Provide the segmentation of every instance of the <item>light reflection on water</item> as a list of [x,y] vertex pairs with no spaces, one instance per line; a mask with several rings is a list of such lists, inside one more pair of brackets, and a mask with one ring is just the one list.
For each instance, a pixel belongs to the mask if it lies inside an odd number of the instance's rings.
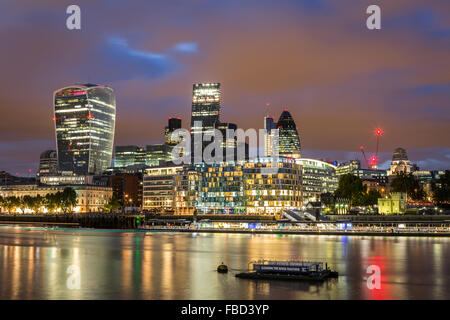
[[[450,299],[450,239],[444,238],[341,236],[297,235],[272,235],[185,233],[142,233],[109,231],[43,230],[28,228],[0,228],[0,299]],[[340,277],[321,284],[298,282],[268,281],[255,281],[235,278],[234,274],[247,268],[249,261],[263,258],[284,260],[291,259],[325,261],[340,273]],[[378,265],[381,269],[381,290],[368,290],[366,283],[366,268],[370,265]],[[81,289],[67,289],[67,268],[71,265],[79,266],[81,273]],[[223,260],[232,270],[227,274],[219,274],[214,270]]]

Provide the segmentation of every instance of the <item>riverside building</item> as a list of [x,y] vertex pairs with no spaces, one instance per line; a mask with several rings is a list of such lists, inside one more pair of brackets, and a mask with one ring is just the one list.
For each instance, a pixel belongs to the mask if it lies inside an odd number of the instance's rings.
[[[190,166],[166,166],[147,169],[144,178],[144,192],[143,209],[179,213],[193,213],[196,209],[197,213],[259,214],[277,215],[290,208],[298,208],[302,207],[301,184],[301,165],[296,163],[294,159],[281,157],[272,162],[273,158],[259,158],[243,161],[234,161],[209,164],[201,163]],[[264,169],[273,168],[274,165],[277,170],[272,173],[265,173]]]
[[334,193],[338,186],[338,178],[336,174],[336,169],[337,167],[332,164],[320,160],[301,158],[295,160],[302,167],[302,195],[304,204],[312,202],[320,201],[322,193]]
[[174,213],[175,203],[175,179],[176,175],[184,170],[183,166],[177,166],[173,165],[171,166],[162,166],[146,169],[143,179],[143,209],[146,210],[165,213],[170,212]]
[[[77,197],[77,204],[72,210],[77,213],[103,212],[104,207],[112,197],[114,191],[110,187],[86,185],[36,185],[15,185],[0,187],[0,196],[5,198],[8,197],[13,197],[22,198],[25,196],[29,196],[34,197],[39,196],[44,197],[49,194],[54,194],[58,192],[62,192],[66,187],[70,187],[75,190]],[[19,213],[31,213],[31,209],[27,208],[23,212],[17,207],[15,212]],[[47,212],[45,208],[41,208],[40,212]]]

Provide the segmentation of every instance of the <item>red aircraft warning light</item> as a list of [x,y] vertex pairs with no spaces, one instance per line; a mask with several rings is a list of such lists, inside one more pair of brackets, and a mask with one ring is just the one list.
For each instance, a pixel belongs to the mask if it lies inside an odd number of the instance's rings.
[[381,128],[377,128],[375,131],[375,133],[378,137],[379,136],[383,135],[384,132],[383,131]]

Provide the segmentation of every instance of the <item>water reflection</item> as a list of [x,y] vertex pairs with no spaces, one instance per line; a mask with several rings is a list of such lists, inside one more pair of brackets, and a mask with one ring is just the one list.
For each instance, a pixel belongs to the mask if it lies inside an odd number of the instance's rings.
[[[205,234],[141,233],[104,231],[42,230],[30,228],[26,231],[22,228],[1,228],[0,236],[0,299],[7,299],[450,299],[450,270],[450,240],[443,238],[412,238],[358,237],[338,236]],[[249,261],[263,258],[280,259],[296,258],[325,261],[340,272],[340,277],[320,284],[315,283],[272,281],[255,281],[235,278],[233,274],[247,269]],[[370,264],[381,268],[381,289],[369,290],[367,286],[367,268]],[[81,289],[71,289],[67,287],[68,269],[71,265],[79,266],[81,273]],[[229,274],[218,274],[214,269],[223,261],[232,269]]]

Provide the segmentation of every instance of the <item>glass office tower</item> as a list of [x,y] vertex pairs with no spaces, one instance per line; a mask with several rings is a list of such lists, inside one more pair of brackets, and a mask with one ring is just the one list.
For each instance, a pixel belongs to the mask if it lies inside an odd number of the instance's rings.
[[[195,159],[203,159],[203,155],[195,155],[194,136],[199,134],[204,135],[210,135],[214,133],[214,127],[219,121],[221,98],[220,83],[197,83],[193,85],[192,109],[191,118],[191,157],[195,163]],[[210,142],[201,142],[201,149],[203,150]]]
[[264,130],[265,128],[264,137],[264,155],[267,156],[272,156],[273,153],[272,146],[274,138],[274,128],[275,130],[277,128],[277,124],[271,116],[268,116],[264,117]]
[[277,127],[279,130],[279,155],[287,157],[300,158],[301,156],[301,148],[300,141],[296,125],[293,118],[288,110],[284,110],[281,115],[277,123]]
[[67,86],[54,92],[54,116],[57,144],[58,164],[60,172],[72,172],[78,175],[85,175],[101,173],[111,166],[115,126],[116,104],[113,90],[107,86],[92,84]]
[[[219,120],[221,98],[220,83],[197,83],[193,85],[192,111],[191,118],[191,125],[192,133],[201,132],[204,134],[206,132],[211,132],[214,128],[215,123]],[[201,122],[201,126],[195,126],[196,121]]]

